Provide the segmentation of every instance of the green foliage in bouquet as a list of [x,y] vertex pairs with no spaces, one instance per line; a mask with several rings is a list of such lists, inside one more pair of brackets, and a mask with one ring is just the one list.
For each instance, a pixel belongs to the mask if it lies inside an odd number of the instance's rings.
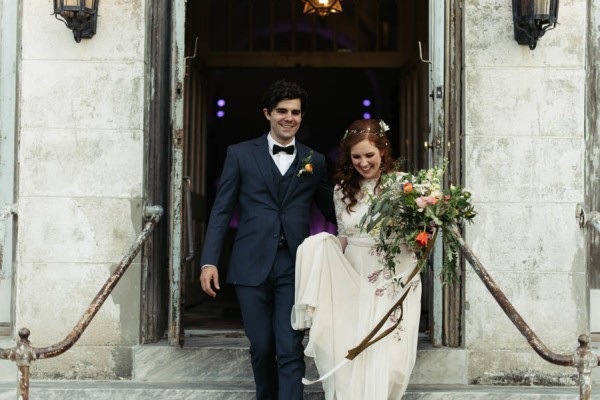
[[440,230],[442,234],[444,254],[441,279],[444,284],[451,283],[457,280],[457,260],[458,242],[450,230],[451,226],[460,226],[465,221],[471,223],[476,214],[470,202],[471,194],[460,186],[451,186],[446,189],[440,189],[446,163],[444,167],[421,170],[415,174],[394,172],[380,176],[380,188],[375,195],[368,194],[370,207],[358,226],[376,238],[375,252],[381,257],[386,268],[394,273],[397,254],[401,253],[401,244],[405,243],[408,248],[422,255],[419,262],[420,271],[425,267],[427,257]]

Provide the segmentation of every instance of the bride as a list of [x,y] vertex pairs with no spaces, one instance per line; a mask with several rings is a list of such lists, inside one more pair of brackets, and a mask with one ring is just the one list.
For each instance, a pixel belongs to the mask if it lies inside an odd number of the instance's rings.
[[[375,239],[358,227],[362,217],[367,212],[369,195],[377,196],[379,180],[382,173],[391,173],[394,163],[391,156],[390,143],[385,133],[389,128],[382,120],[363,119],[352,122],[341,141],[341,155],[336,165],[334,198],[339,236],[322,233],[307,238],[298,250],[296,261],[296,295],[292,315],[292,324],[295,330],[310,329],[305,354],[315,359],[327,400],[374,400],[401,399],[406,389],[416,358],[421,295],[421,282],[418,274],[405,286],[398,285],[398,279],[405,284],[417,261],[415,254],[406,247],[402,247],[393,273],[382,266],[379,256],[372,252]],[[380,333],[402,318],[394,332],[369,347],[351,361],[346,358],[349,349],[356,347],[406,291],[401,317],[399,309],[392,314],[381,329]]]

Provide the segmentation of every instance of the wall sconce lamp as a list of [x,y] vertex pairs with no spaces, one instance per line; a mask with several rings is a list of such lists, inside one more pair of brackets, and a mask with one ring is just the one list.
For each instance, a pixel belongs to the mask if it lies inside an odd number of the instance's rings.
[[54,17],[64,22],[67,27],[73,31],[74,39],[78,43],[84,38],[91,38],[95,35],[97,22],[99,0],[53,0],[54,4]]
[[341,4],[340,5],[341,0],[303,0],[304,4],[303,14],[310,14],[317,13],[321,17],[325,17],[331,14],[341,13],[343,12]]
[[531,50],[535,49],[538,39],[544,35],[546,31],[556,28],[559,0],[512,0],[513,11],[514,33],[515,40],[520,44],[527,44]]

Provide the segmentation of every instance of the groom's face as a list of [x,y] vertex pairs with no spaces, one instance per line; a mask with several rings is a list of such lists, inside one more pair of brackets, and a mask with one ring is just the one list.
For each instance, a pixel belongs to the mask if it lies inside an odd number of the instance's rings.
[[270,111],[267,109],[263,109],[265,116],[270,122],[270,132],[274,139],[283,145],[287,145],[292,141],[300,126],[303,114],[301,108],[301,103],[300,99],[291,99],[289,100],[282,100]]

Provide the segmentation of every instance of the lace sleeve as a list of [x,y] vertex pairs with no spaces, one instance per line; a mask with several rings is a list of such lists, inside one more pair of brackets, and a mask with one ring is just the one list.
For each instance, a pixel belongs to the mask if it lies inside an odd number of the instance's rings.
[[336,185],[334,192],[334,203],[339,237],[347,237],[346,229],[343,222],[342,213],[346,212],[346,205],[342,198],[343,196],[341,189]]

